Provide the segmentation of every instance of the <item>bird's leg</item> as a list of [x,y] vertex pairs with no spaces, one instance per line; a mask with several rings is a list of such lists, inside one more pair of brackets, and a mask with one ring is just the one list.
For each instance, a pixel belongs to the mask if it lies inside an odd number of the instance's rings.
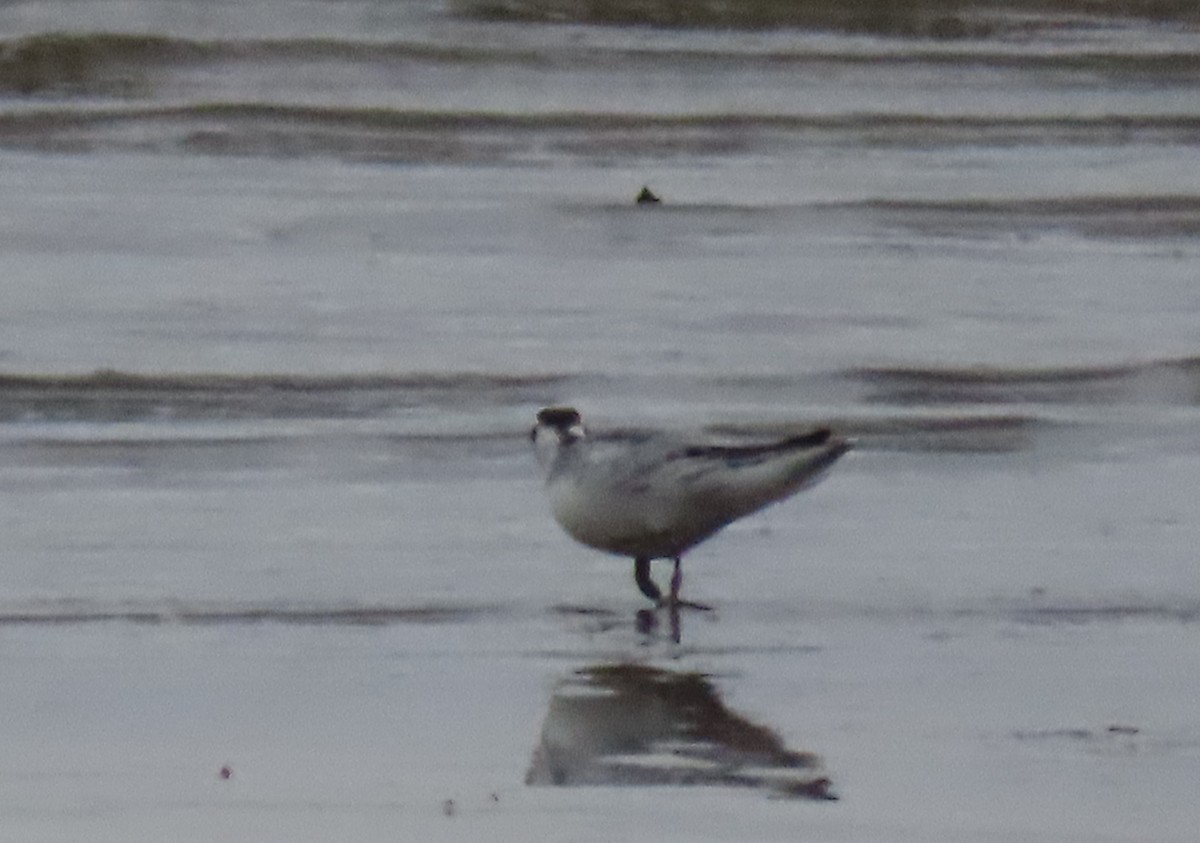
[[679,594],[682,583],[681,557],[674,557],[674,568],[670,583],[670,594],[668,600],[660,601],[660,605],[669,605],[673,611],[682,608],[710,611],[713,607],[707,605],[680,599]]
[[646,557],[636,557],[634,568],[635,581],[642,593],[657,604],[662,602],[662,592],[650,577],[650,559]]

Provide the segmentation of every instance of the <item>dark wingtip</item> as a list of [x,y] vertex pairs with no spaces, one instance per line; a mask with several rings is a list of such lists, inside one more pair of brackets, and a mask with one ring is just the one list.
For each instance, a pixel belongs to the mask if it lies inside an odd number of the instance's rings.
[[675,456],[694,457],[712,457],[730,459],[749,459],[804,449],[822,448],[835,459],[850,449],[850,444],[843,438],[834,436],[830,428],[821,427],[807,433],[796,435],[766,444],[736,445],[699,445],[687,447],[676,453]]
[[816,447],[824,444],[832,437],[832,430],[828,427],[820,427],[810,432],[788,438],[779,444],[783,447]]

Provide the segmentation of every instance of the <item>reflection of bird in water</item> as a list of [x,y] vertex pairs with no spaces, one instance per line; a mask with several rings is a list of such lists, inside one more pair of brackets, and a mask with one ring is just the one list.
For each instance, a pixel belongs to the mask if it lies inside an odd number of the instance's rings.
[[719,785],[765,789],[776,795],[833,800],[829,779],[819,774],[820,761],[814,754],[789,750],[775,733],[727,709],[709,678],[696,672],[674,672],[641,665],[613,664],[585,668],[560,684],[553,696],[525,783],[533,785]]
[[[547,478],[547,488],[556,520],[571,536],[585,545],[635,559],[635,579],[642,593],[660,605],[693,605],[679,599],[682,554],[734,521],[814,484],[851,446],[826,428],[768,443],[747,445],[700,444],[660,433],[632,432],[586,435],[579,412],[566,406],[541,409],[531,436]],[[665,600],[650,576],[650,561],[661,557],[675,561],[670,594]]]

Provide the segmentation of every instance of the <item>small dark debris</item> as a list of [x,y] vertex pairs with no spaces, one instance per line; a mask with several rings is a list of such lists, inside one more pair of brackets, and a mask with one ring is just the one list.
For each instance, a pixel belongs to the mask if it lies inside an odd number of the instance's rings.
[[220,769],[218,774],[221,780],[229,780],[232,776],[232,768],[228,765],[223,765]]
[[648,188],[648,186],[643,186],[643,187],[636,197],[636,203],[640,205],[649,204],[657,204],[661,202],[661,199]]
[[448,817],[453,817],[456,812],[456,802],[452,799],[446,799],[442,804],[442,810],[444,815]]

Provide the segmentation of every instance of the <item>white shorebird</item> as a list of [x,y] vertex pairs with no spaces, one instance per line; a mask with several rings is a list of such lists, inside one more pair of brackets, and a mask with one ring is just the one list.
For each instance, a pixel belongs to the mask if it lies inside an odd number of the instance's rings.
[[[531,436],[543,469],[555,519],[571,537],[590,547],[635,559],[635,581],[643,594],[660,605],[707,608],[680,600],[682,554],[734,521],[814,484],[851,445],[825,428],[764,444],[744,445],[695,444],[663,433],[631,432],[586,435],[579,412],[570,407],[548,407],[539,412]],[[674,560],[670,594],[666,599],[649,575],[651,559]]]

